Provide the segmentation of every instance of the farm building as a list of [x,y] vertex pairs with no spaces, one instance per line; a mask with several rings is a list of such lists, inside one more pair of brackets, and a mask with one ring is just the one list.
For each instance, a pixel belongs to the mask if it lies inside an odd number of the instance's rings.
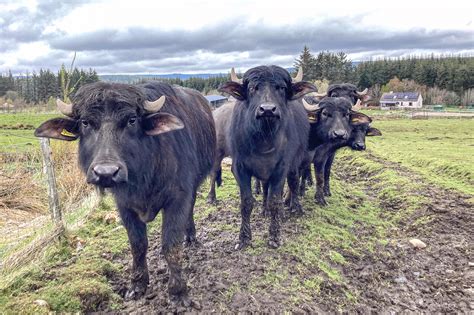
[[219,107],[228,101],[228,98],[224,96],[218,95],[208,95],[204,97],[209,101],[209,102],[212,108],[217,108]]
[[380,100],[380,105],[381,109],[404,109],[417,108],[421,108],[423,104],[423,99],[420,93],[416,92],[390,92],[383,94]]

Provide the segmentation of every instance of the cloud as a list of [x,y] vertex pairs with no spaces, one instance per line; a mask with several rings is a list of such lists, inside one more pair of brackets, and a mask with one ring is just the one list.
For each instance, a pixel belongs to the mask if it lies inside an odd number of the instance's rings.
[[473,34],[471,29],[443,29],[423,28],[399,29],[369,26],[361,22],[364,18],[363,14],[335,18],[323,16],[313,20],[303,19],[294,23],[266,24],[259,19],[229,18],[192,29],[161,28],[156,26],[147,26],[127,25],[125,20],[121,28],[104,28],[88,32],[67,33],[57,22],[85,2],[47,0],[40,2],[35,9],[20,5],[6,13],[0,10],[0,57],[8,53],[10,61],[23,44],[40,42],[49,47],[50,52],[39,56],[23,55],[19,54],[15,61],[16,72],[42,68],[56,69],[63,63],[68,64],[74,51],[78,52],[76,64],[83,68],[93,67],[100,73],[145,73],[196,72],[216,72],[225,71],[233,66],[243,70],[259,64],[277,64],[283,66],[291,66],[305,44],[315,53],[322,50],[343,51],[360,59],[367,59],[373,56],[386,56],[395,57],[414,53],[439,53],[474,52],[472,45]]
[[0,51],[14,50],[17,44],[32,42],[40,40],[47,36],[46,31],[51,22],[66,14],[75,8],[88,3],[85,1],[68,1],[40,0],[35,7],[29,7],[26,3],[8,6],[8,8],[0,8],[0,42],[1,46]]

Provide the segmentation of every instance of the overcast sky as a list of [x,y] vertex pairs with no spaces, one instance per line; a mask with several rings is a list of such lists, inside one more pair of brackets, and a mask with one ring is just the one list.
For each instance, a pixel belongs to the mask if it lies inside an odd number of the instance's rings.
[[372,58],[404,56],[414,54],[460,53],[474,55],[474,1],[450,0],[437,4],[433,1],[426,1],[426,6],[412,1],[332,1],[300,0],[291,1],[259,0],[186,1],[182,0],[156,1],[128,0],[124,1],[106,0],[82,1],[0,0],[0,73],[10,69],[16,74],[43,68],[57,70],[61,63],[69,63],[77,50],[76,66],[95,68],[100,74],[123,73],[168,73],[227,72],[233,66],[242,71],[260,64],[275,64],[286,67],[291,66],[305,44],[315,53],[322,50],[345,51],[352,60],[358,61]]

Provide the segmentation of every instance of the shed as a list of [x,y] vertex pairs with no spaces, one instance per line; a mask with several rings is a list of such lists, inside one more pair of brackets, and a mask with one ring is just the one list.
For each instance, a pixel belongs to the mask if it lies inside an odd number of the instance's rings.
[[204,97],[209,101],[209,102],[212,108],[217,108],[219,107],[228,101],[228,98],[224,96],[218,95],[208,95]]

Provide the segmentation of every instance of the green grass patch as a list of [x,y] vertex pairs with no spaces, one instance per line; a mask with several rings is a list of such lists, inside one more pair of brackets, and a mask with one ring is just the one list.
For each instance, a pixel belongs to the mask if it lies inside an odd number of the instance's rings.
[[449,189],[453,189],[466,194],[474,195],[474,138],[473,129],[474,121],[470,119],[432,119],[428,120],[404,120],[376,121],[373,125],[382,131],[383,137],[367,137],[367,143],[368,151],[394,165],[399,164],[417,173],[431,183]]

